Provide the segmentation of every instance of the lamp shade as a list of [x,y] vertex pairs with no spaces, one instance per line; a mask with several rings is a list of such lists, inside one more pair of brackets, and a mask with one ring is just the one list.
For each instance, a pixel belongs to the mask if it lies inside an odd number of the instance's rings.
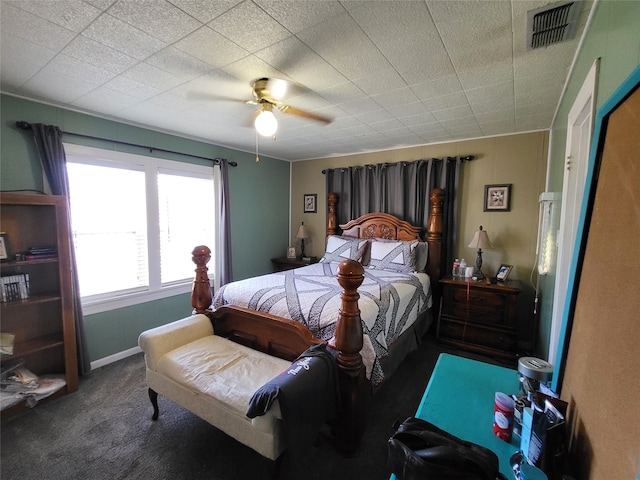
[[493,248],[493,247],[486,231],[480,226],[478,231],[475,232],[472,240],[467,247],[473,248],[484,249],[489,249]]
[[296,235],[296,238],[303,239],[312,237],[308,229],[304,226],[304,222],[302,222],[301,226],[300,226]]

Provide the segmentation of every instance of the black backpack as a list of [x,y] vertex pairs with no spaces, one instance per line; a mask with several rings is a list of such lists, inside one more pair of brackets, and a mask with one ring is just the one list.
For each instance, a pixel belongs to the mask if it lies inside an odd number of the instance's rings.
[[479,445],[465,441],[447,432],[424,420],[414,417],[410,417],[396,427],[396,432],[388,439],[387,465],[399,480],[423,480],[427,479],[440,480],[507,480],[499,471],[499,461],[497,455],[492,451]]

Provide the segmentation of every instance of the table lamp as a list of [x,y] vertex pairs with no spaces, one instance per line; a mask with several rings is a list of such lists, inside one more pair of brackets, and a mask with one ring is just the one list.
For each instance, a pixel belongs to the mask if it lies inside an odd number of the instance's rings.
[[487,232],[480,226],[478,231],[476,231],[472,240],[467,247],[474,248],[478,248],[476,260],[476,267],[474,271],[473,276],[482,281],[485,277],[481,270],[482,264],[482,249],[488,249],[493,248],[488,236]]
[[311,237],[310,233],[306,227],[304,226],[304,222],[302,222],[300,226],[296,235],[296,238],[299,238],[301,241],[301,252],[300,259],[302,259],[306,256],[305,253],[305,247],[304,242],[305,238],[309,238]]

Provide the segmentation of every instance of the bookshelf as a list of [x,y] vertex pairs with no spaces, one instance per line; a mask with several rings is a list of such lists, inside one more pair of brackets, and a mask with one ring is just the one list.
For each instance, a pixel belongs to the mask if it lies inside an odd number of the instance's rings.
[[[0,263],[0,273],[6,282],[8,276],[17,279],[28,279],[27,291],[16,297],[15,293],[8,298],[5,287],[0,309],[1,317],[0,332],[13,335],[13,354],[1,354],[0,361],[3,371],[17,362],[23,362],[24,367],[36,375],[62,374],[67,385],[43,401],[78,391],[78,375],[70,257],[69,223],[66,199],[61,196],[39,195],[11,193],[0,193],[0,229],[4,238],[6,258]],[[2,417],[9,416],[27,408],[24,401],[2,410]]]

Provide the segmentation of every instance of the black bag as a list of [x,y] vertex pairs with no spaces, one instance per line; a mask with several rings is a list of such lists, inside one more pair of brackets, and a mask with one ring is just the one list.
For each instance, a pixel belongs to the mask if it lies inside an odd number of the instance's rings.
[[499,471],[499,461],[497,455],[492,451],[479,445],[465,441],[447,432],[424,420],[413,417],[409,417],[397,427],[395,434],[388,439],[387,466],[401,480],[422,480],[426,479],[441,480],[507,480]]

